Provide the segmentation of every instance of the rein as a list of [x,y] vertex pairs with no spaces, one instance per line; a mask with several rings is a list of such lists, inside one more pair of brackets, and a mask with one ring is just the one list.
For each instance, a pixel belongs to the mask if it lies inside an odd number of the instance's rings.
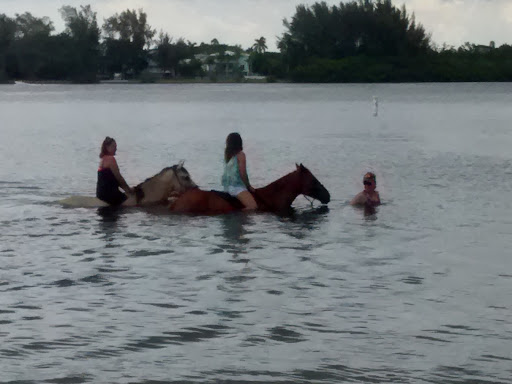
[[[173,165],[172,169],[180,187],[182,191],[188,190],[187,189],[183,184],[180,178],[180,177],[177,172],[176,168]],[[200,188],[197,186],[193,188]]]
[[312,208],[313,208],[314,204],[314,200],[312,197],[310,200],[310,197],[309,199],[307,195],[303,194],[304,198],[310,203]]

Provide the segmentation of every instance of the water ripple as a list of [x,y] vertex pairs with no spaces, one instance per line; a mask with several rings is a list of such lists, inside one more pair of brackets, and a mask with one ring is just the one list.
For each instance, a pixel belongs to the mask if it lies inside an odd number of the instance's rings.
[[306,340],[304,336],[298,332],[294,331],[289,327],[280,326],[269,329],[270,334],[268,335],[269,339],[286,343],[298,343]]

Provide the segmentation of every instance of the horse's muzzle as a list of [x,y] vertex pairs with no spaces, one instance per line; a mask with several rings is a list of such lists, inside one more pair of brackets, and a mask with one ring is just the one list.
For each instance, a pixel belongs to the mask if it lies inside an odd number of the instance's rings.
[[318,183],[313,190],[310,196],[317,200],[318,200],[323,204],[327,204],[330,202],[331,196],[330,198],[330,194],[328,191],[322,184]]
[[330,194],[326,189],[325,192],[322,193],[319,199],[319,201],[323,204],[328,204],[330,201]]

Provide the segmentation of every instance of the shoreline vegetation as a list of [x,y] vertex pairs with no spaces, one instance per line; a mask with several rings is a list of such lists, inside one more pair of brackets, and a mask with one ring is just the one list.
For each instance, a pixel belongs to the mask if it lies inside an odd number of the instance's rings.
[[100,80],[96,82],[86,83],[88,84],[74,82],[70,80],[9,80],[4,82],[0,82],[0,85],[14,85],[18,84],[41,85],[60,85],[83,84],[85,85],[90,84],[115,84],[113,85],[122,84],[132,85],[145,84],[266,84],[271,82],[280,83],[293,83],[289,81],[282,80],[269,82],[267,78],[264,77],[260,79],[233,79],[213,80],[206,78],[202,79],[190,78],[162,79],[157,79],[153,81],[141,81],[140,79],[122,80]]
[[430,35],[403,6],[397,9],[390,0],[357,0],[330,6],[321,1],[310,6],[298,5],[291,19],[283,21],[284,31],[277,41],[279,52],[268,52],[265,37],[257,38],[252,46],[245,49],[240,46],[223,44],[213,37],[210,43],[197,44],[183,39],[174,39],[167,33],[152,29],[143,10],[125,10],[106,19],[100,28],[96,14],[89,5],[79,7],[65,6],[59,9],[66,26],[63,32],[56,34],[51,20],[47,17],[37,17],[28,12],[11,17],[0,13],[0,84],[14,84],[18,82],[37,84],[93,84],[97,83],[122,84],[156,83],[160,84],[217,83],[412,83],[439,82],[512,82],[512,46],[507,44],[497,47],[493,41],[486,45],[467,43],[457,48],[445,44],[440,47],[432,41]]
[[152,84],[159,85],[175,85],[198,84],[210,85],[213,84],[252,84],[256,85],[277,84],[354,84],[432,84],[455,83],[463,84],[476,83],[511,83],[512,81],[423,81],[400,81],[378,82],[353,82],[349,81],[345,82],[295,82],[287,79],[273,81],[259,80],[233,80],[213,81],[206,79],[202,80],[198,79],[186,79],[158,80],[150,82],[144,82],[137,79],[132,80],[102,80],[92,83],[86,83],[74,82],[69,80],[51,81],[38,80],[30,81],[25,81],[11,80],[7,82],[0,82],[0,85],[86,85],[148,85]]

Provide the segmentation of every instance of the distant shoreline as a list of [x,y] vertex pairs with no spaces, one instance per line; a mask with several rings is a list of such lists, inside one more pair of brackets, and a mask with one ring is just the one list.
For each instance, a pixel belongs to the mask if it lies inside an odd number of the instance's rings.
[[[160,79],[151,81],[135,80],[100,80],[96,82],[86,83],[75,82],[66,80],[12,80],[5,82],[0,82],[0,84],[7,85],[23,84],[38,85],[83,85],[106,84],[113,84],[117,85],[128,84],[132,85],[143,84],[244,84],[248,83],[253,84],[263,84],[270,83],[265,76],[261,78],[252,78],[239,80],[235,79],[211,80],[206,78],[204,79]],[[287,83],[287,81],[278,81]]]
[[226,80],[214,81],[207,79],[200,80],[196,79],[167,79],[163,80],[149,81],[133,80],[101,80],[97,82],[89,83],[84,83],[60,80],[56,81],[30,80],[16,80],[0,82],[0,85],[21,85],[25,84],[30,85],[137,85],[160,84],[174,84],[178,85],[183,84],[326,84],[414,84],[450,84],[491,83],[512,83],[511,81],[417,81],[375,82],[362,82],[358,81],[352,82],[299,82],[281,79],[274,81],[268,81],[265,79]]

